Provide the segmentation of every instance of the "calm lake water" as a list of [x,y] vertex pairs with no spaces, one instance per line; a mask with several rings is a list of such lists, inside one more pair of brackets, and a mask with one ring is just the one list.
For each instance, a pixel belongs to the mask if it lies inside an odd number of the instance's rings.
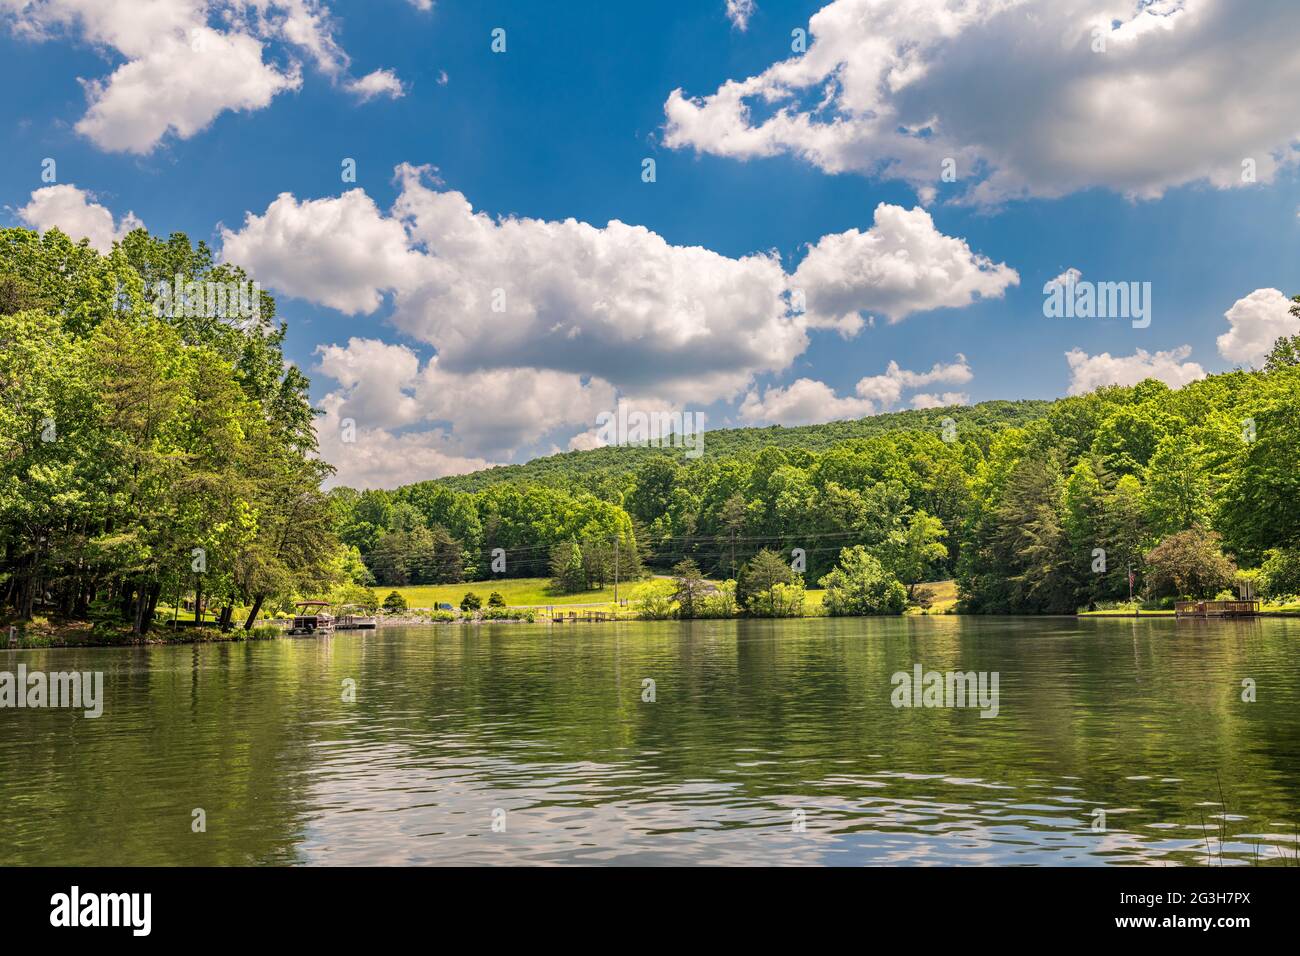
[[[86,864],[1145,864],[1272,863],[1295,855],[1300,799],[1300,621],[1043,620],[946,618],[876,620],[397,628],[317,639],[169,648],[0,652],[0,670],[103,670],[105,703],[99,720],[66,710],[0,710],[0,864]],[[891,674],[926,669],[998,672],[999,713],[985,720],[976,709],[893,707]],[[1255,681],[1257,701],[1242,702],[1243,679]],[[192,833],[193,811],[204,811],[207,832]],[[654,680],[654,702],[643,701],[645,679]],[[1105,810],[1105,831],[1094,831],[1096,809]],[[343,700],[347,680],[355,681],[355,702]]]

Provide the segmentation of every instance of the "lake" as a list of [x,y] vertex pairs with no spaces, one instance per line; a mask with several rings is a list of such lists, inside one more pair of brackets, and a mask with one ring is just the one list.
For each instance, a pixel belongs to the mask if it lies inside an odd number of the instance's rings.
[[[175,647],[0,652],[0,670],[103,671],[103,715],[95,720],[73,710],[0,709],[0,864],[649,864],[1022,865],[1269,863],[1295,856],[1300,810],[1300,621],[1176,622],[1170,619],[908,618],[870,620],[449,626],[340,633],[331,638]],[[894,707],[898,674],[910,675],[922,671],[997,674],[997,716],[983,718],[978,707]]]

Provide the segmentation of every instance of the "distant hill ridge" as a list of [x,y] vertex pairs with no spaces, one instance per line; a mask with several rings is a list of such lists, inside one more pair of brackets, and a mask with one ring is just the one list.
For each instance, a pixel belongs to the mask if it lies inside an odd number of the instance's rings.
[[[705,433],[702,458],[743,456],[771,446],[821,451],[847,440],[867,438],[886,432],[905,430],[941,430],[944,418],[952,418],[959,426],[995,429],[1020,426],[1045,416],[1054,403],[1049,400],[992,400],[969,406],[953,406],[931,409],[910,409],[857,419],[802,426],[787,427],[778,425],[710,430]],[[571,487],[575,479],[616,476],[633,471],[651,455],[683,456],[682,449],[622,446],[553,454],[521,464],[500,466],[438,480],[438,484],[472,493],[502,482]]]

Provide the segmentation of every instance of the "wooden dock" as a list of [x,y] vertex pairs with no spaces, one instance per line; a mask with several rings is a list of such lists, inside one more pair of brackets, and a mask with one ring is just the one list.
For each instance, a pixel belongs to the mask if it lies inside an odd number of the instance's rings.
[[582,612],[571,610],[567,611],[567,618],[565,611],[561,610],[550,614],[552,624],[575,623],[595,623],[608,622],[617,620],[617,615],[613,612],[586,610]]
[[1258,600],[1226,600],[1222,601],[1175,601],[1175,616],[1179,618],[1185,617],[1200,618],[1227,618],[1250,617],[1258,615],[1260,603]]

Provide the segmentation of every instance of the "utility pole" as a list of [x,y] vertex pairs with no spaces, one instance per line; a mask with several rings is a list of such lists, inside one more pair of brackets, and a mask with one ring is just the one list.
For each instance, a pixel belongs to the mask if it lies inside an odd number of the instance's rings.
[[615,614],[617,613],[618,601],[619,565],[619,539],[617,535],[614,538],[614,602],[616,606]]

